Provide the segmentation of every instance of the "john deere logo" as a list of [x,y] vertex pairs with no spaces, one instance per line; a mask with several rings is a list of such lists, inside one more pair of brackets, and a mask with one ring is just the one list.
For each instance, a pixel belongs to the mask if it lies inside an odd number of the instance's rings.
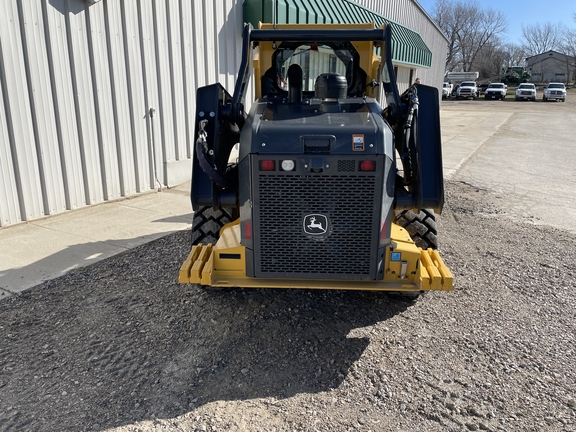
[[304,231],[306,234],[318,236],[322,235],[327,233],[328,227],[328,219],[325,215],[319,214],[311,214],[304,217],[303,226],[304,224]]

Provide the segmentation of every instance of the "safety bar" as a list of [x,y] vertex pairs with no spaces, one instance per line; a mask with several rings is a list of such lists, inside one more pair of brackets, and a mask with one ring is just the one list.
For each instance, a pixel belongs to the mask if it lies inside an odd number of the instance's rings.
[[314,42],[331,41],[336,42],[359,41],[385,41],[385,29],[347,29],[333,30],[335,29],[321,30],[314,29],[306,30],[280,29],[255,29],[251,31],[250,41],[283,41],[306,42]]

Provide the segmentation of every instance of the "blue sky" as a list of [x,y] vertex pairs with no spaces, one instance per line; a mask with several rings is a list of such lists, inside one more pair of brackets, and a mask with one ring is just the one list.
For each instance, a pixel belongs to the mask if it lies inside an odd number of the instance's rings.
[[[500,0],[484,0],[476,2],[481,9],[491,9],[502,12],[506,16],[508,24],[508,33],[503,37],[507,38],[506,42],[510,43],[521,44],[522,40],[522,25],[528,25],[543,24],[547,22],[554,24],[562,22],[570,28],[576,29],[576,22],[573,18],[574,13],[576,13],[576,2],[573,0],[555,0],[550,2],[539,0],[524,0],[520,1]],[[416,0],[431,16],[433,11],[436,0]],[[464,2],[467,0],[460,0]]]

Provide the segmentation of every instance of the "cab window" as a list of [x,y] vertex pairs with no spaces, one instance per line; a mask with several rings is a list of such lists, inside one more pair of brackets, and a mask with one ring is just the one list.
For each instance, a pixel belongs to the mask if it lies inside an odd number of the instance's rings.
[[288,68],[295,63],[302,68],[303,76],[303,85],[302,90],[305,92],[313,92],[315,84],[316,78],[323,73],[330,73],[339,74],[346,77],[349,87],[353,84],[354,78],[355,63],[354,59],[358,57],[355,51],[348,43],[301,43],[296,45],[288,43],[282,43],[274,55],[274,64],[276,72],[276,85],[280,90],[288,90],[287,75]]

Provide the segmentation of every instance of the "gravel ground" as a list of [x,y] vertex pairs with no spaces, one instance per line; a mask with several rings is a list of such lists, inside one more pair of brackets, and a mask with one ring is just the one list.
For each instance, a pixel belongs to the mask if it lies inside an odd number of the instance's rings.
[[446,184],[446,207],[439,221],[441,253],[456,277],[454,292],[432,292],[409,304],[381,293],[333,291],[280,290],[210,290],[176,284],[178,269],[188,251],[189,232],[180,232],[48,282],[0,302],[0,430],[21,431],[370,431],[576,431],[575,295],[576,236],[560,230],[535,225],[532,219],[514,220],[506,211],[506,198],[460,183]]

